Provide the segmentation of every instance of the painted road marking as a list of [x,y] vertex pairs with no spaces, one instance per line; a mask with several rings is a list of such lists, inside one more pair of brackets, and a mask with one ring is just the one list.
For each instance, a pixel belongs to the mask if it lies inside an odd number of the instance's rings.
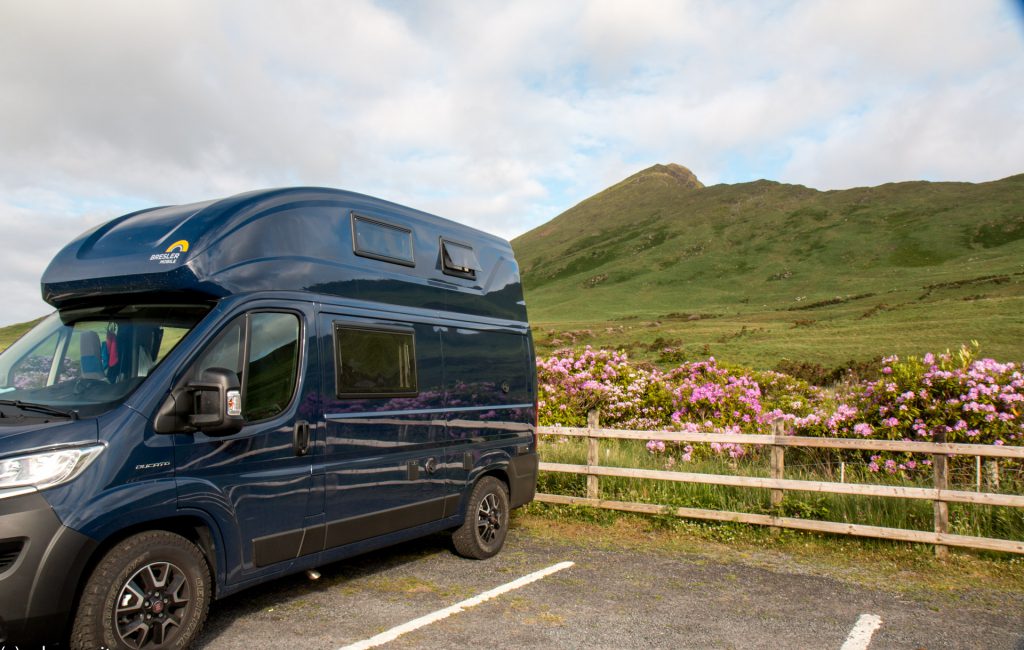
[[370,638],[345,646],[339,650],[365,650],[385,644],[407,633],[436,622],[513,590],[520,588],[562,570],[572,567],[574,563],[570,561],[565,561],[527,575],[478,595],[393,628]]
[[876,615],[864,614],[860,616],[840,650],[866,650],[870,643],[873,635],[882,624],[882,619]]

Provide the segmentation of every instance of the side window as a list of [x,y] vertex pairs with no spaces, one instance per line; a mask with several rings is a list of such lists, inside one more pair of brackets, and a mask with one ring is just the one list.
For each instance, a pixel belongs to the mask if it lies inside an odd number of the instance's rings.
[[246,324],[246,317],[242,316],[235,319],[217,338],[206,350],[195,364],[190,375],[192,380],[199,381],[206,369],[218,367],[234,371],[243,380],[243,341]]
[[250,421],[266,419],[278,415],[288,406],[295,388],[298,362],[299,323],[296,315],[283,313],[261,313],[252,314],[249,350],[248,376],[243,385],[243,416]]
[[334,327],[335,360],[336,368],[336,391],[338,397],[375,396],[412,396],[417,394],[417,383],[414,338],[412,332],[377,330],[347,326],[336,323]]
[[14,382],[13,388],[22,389],[40,388],[48,385],[48,379],[60,338],[59,332],[54,332],[35,347],[12,367],[8,377],[3,381],[10,384],[10,376],[19,378]]
[[242,387],[243,416],[250,422],[271,418],[281,413],[289,405],[297,380],[300,326],[297,316],[289,313],[258,312],[236,318],[217,338],[194,365],[190,377],[198,381],[206,369],[217,367],[226,368],[238,374]]

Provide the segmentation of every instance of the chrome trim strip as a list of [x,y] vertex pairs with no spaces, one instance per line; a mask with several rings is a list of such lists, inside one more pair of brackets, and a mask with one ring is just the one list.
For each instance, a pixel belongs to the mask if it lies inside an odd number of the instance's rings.
[[523,404],[495,405],[422,409],[397,410],[383,411],[365,411],[349,413],[335,413],[325,414],[325,418],[329,420],[335,420],[365,418],[374,418],[407,415],[423,415],[498,410],[510,410],[528,408],[534,408],[534,403],[524,403]]

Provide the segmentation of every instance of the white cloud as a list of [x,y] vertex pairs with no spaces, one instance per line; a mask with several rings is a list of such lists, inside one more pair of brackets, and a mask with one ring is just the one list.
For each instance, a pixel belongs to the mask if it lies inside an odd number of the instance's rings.
[[37,280],[56,245],[40,241],[24,223],[46,223],[52,240],[67,241],[100,216],[161,203],[188,202],[271,185],[322,184],[376,194],[511,236],[538,225],[587,196],[656,161],[685,163],[707,183],[765,177],[827,188],[909,179],[987,180],[1023,171],[1024,141],[1017,123],[1024,107],[1024,40],[1018,16],[1005,3],[953,1],[750,3],[660,0],[422,2],[303,0],[296,2],[175,0],[70,2],[0,2],[0,221],[5,227],[0,249],[9,269],[0,324],[39,315]]
[[[1002,75],[990,75],[955,88],[926,88],[895,95],[864,110],[835,119],[823,138],[794,139],[791,159],[781,175],[781,180],[797,179],[809,185],[839,188],[915,179],[979,181],[993,180],[1024,171],[1024,134],[1019,127],[1019,115],[1024,115],[1024,99],[1016,88],[1006,85]],[[1024,78],[1024,65],[1019,65],[1018,77]]]
[[28,209],[15,203],[0,202],[0,230],[3,234],[2,247],[3,270],[0,281],[4,296],[5,307],[0,313],[0,325],[33,319],[53,310],[41,300],[40,277],[54,255],[70,240],[92,227],[113,218],[118,213],[88,205],[73,206],[65,198],[45,192],[27,191],[11,197],[13,200],[34,206]]

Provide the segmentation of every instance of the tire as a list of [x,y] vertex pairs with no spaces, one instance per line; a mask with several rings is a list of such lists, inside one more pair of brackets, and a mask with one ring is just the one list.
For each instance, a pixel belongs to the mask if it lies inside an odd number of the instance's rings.
[[509,522],[509,497],[507,488],[504,483],[492,476],[485,476],[474,487],[468,500],[463,524],[452,535],[453,544],[457,553],[464,557],[474,559],[488,559],[500,551],[507,535]]
[[129,537],[109,550],[91,573],[81,597],[72,628],[70,647],[75,650],[164,648],[182,649],[190,647],[205,621],[211,597],[210,570],[200,549],[187,539],[166,531],[149,531]]

